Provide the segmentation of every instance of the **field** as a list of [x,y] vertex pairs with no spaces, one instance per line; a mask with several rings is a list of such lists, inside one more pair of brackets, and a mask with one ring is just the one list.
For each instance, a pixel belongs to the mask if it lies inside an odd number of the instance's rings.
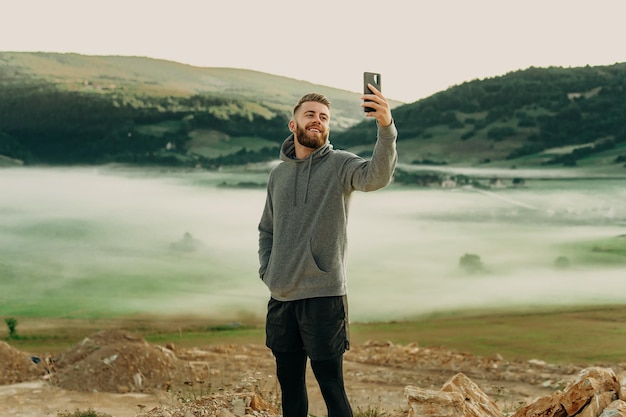
[[[508,361],[543,360],[563,366],[593,364],[620,365],[626,340],[625,278],[626,254],[626,190],[623,179],[576,178],[573,171],[525,174],[525,188],[475,189],[419,189],[394,185],[375,193],[354,195],[349,232],[349,297],[355,358],[369,341],[390,341],[395,346],[436,346],[486,358],[500,355]],[[263,347],[263,320],[268,294],[257,274],[257,226],[265,196],[266,166],[255,167],[243,172],[166,171],[110,167],[88,168],[7,168],[0,171],[0,317],[17,319],[17,336],[9,340],[8,329],[0,329],[0,336],[22,351],[60,353],[99,330],[116,328],[130,331],[155,344],[173,343],[182,348],[225,345]],[[397,380],[386,382],[401,386],[408,370],[385,371],[380,363],[377,371]],[[350,361],[355,376],[375,371],[355,360]],[[435,386],[449,374],[445,372],[432,382]],[[401,388],[389,399],[397,403]]]

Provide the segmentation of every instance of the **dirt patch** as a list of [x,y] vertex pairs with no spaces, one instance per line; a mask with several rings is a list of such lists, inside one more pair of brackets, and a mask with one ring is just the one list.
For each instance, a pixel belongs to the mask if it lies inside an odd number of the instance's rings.
[[149,344],[145,340],[126,331],[114,330],[107,330],[86,338],[78,344],[62,354],[54,362],[55,369],[51,376],[52,383],[67,390],[121,393],[134,392],[152,392],[156,390],[167,390],[174,382],[184,378],[181,371],[183,367],[171,350],[159,346]]
[[[265,346],[249,344],[228,344],[184,348],[173,345],[161,346],[148,343],[142,338],[126,331],[106,330],[92,335],[54,357],[40,358],[39,363],[33,362],[33,356],[0,341],[0,416],[34,417],[79,409],[92,409],[118,417],[154,417],[216,414],[224,408],[239,416],[253,411],[258,415],[276,415],[280,402],[280,391],[276,380],[273,357]],[[349,396],[355,409],[384,411],[389,415],[404,415],[408,406],[403,389],[408,385],[437,390],[455,374],[462,373],[470,378],[507,413],[562,388],[581,371],[581,367],[549,364],[541,361],[508,361],[500,356],[486,358],[438,347],[422,347],[416,344],[403,346],[373,341],[354,346],[345,356],[345,378]],[[325,407],[310,368],[308,374],[311,415],[326,415]],[[612,366],[617,375],[626,375],[625,364]]]
[[30,355],[14,348],[5,342],[0,341],[0,385],[4,385],[11,384],[28,380],[35,379],[44,375],[43,370],[34,363],[40,359]]

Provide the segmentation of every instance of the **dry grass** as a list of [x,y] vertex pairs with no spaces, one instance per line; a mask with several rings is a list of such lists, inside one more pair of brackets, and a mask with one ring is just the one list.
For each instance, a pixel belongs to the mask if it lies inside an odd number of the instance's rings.
[[452,349],[487,357],[499,354],[509,359],[540,359],[553,363],[568,364],[607,364],[623,362],[623,348],[626,344],[626,305],[592,307],[539,309],[535,311],[500,311],[464,312],[457,315],[422,319],[409,322],[377,323],[355,326],[352,333],[355,342],[366,340],[388,340],[402,344],[415,342],[423,346],[442,346]]

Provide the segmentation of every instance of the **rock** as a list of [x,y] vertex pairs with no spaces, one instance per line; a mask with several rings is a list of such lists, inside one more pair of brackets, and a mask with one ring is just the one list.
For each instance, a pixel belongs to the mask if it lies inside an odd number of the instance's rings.
[[245,412],[245,402],[243,398],[236,398],[232,400],[232,405],[233,409],[232,412],[235,416],[240,417],[244,417],[246,413]]
[[217,413],[217,417],[236,417],[230,410],[226,408],[221,408]]
[[255,393],[255,394],[251,396],[249,406],[252,410],[257,412],[260,411],[268,411],[272,414],[277,414],[278,410],[272,405],[264,399],[259,395]]
[[474,383],[462,373],[458,373],[444,384],[440,391],[426,390],[411,386],[405,387],[405,394],[408,398],[409,412],[409,417],[427,416],[434,417],[502,417],[503,413],[491,399]]
[[[624,389],[613,370],[608,368],[590,367],[580,371],[576,378],[568,384],[563,392],[557,391],[550,396],[542,397],[515,412],[511,417],[626,417],[626,403],[624,399]],[[480,388],[462,373],[458,373],[444,384],[440,391],[429,390],[410,386],[405,387],[405,395],[408,399],[409,417],[503,417],[502,413],[494,402],[485,395]]]
[[599,417],[626,417],[626,402],[623,400],[618,400],[613,402],[603,410]]
[[603,411],[609,405],[616,399],[616,394],[611,391],[607,391],[594,396],[590,402],[583,410],[580,414],[577,414],[578,417],[598,417]]
[[577,377],[566,389],[566,391],[568,390],[570,385],[575,385],[579,381],[584,379],[591,378],[598,380],[600,382],[602,391],[613,391],[619,394],[621,390],[621,384],[613,370],[609,368],[595,367],[589,367],[580,371]]
[[463,416],[478,416],[482,417],[489,416],[502,416],[502,413],[494,402],[473,382],[463,374],[459,373],[445,383],[441,390],[444,392],[459,392],[464,398],[464,404],[466,411]]
[[514,413],[512,417],[566,417],[567,413],[561,404],[561,400],[563,393],[558,391],[551,396],[541,397],[532,403],[526,406],[521,408]]
[[577,378],[566,387],[562,400],[563,406],[568,416],[573,416],[589,404],[593,398],[597,398],[601,394],[606,392],[611,393],[611,400],[605,406],[617,398],[621,390],[620,384],[615,374],[611,369],[594,367],[584,369],[580,372]]
[[450,417],[462,415],[463,396],[459,393],[453,393],[424,389],[408,385],[405,389],[405,395],[408,399],[409,413],[409,417],[431,416],[432,417]]
[[582,370],[574,380],[568,384],[564,392],[555,392],[552,396],[540,398],[534,402],[518,410],[512,417],[596,417],[600,416],[609,417],[626,417],[626,402],[618,400],[622,394],[622,387],[613,370],[599,367],[591,367]]

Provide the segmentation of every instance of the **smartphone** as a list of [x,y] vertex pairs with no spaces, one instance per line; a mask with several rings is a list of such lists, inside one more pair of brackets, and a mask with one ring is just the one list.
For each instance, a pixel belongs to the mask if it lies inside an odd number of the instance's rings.
[[[382,92],[381,85],[381,74],[379,73],[368,72],[364,72],[363,77],[363,90],[364,94],[372,94],[372,91],[369,89],[368,84],[372,84],[376,89]],[[370,107],[364,107],[364,112],[370,112],[375,110]]]

